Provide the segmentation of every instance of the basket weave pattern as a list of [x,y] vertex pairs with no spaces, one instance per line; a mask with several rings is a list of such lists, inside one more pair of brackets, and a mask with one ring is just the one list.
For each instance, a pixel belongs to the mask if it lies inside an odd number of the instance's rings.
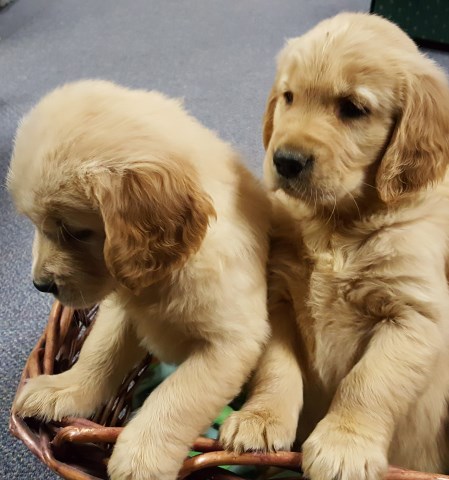
[[[43,423],[33,419],[24,420],[12,413],[10,419],[10,432],[18,438],[43,462],[62,477],[71,480],[100,480],[107,479],[107,463],[115,442],[131,412],[132,397],[139,379],[155,359],[149,356],[126,377],[116,395],[90,419],[78,418],[67,418],[60,422]],[[51,311],[46,329],[31,353],[23,372],[18,392],[28,379],[43,374],[57,374],[69,369],[77,360],[80,350],[94,323],[97,307],[87,311],[79,311],[64,307],[56,301]],[[217,441],[199,437],[192,448],[202,454],[186,459],[179,476],[181,480],[187,477],[191,479],[237,480],[241,477],[217,467],[221,465],[241,465],[276,466],[300,472],[301,454],[293,452],[261,453],[251,453],[237,454],[223,450]],[[449,479],[446,475],[416,472],[390,467],[387,480],[414,480]]]

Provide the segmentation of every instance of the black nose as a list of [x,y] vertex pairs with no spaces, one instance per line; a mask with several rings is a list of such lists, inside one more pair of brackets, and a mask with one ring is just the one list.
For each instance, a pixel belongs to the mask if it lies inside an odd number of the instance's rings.
[[33,282],[34,287],[41,292],[54,294],[56,295],[58,291],[57,286],[54,282],[44,283],[38,283],[34,281]]
[[285,178],[290,179],[295,177],[299,175],[302,170],[306,167],[311,165],[313,161],[313,157],[304,155],[301,153],[293,151],[279,149],[274,153],[273,160],[274,164],[279,175]]

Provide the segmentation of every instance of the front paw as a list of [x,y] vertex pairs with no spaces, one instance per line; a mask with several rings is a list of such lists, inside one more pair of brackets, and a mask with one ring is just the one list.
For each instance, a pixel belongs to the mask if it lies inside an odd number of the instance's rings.
[[85,387],[75,383],[62,375],[43,375],[30,379],[23,388],[17,398],[13,406],[13,411],[22,417],[36,417],[46,421],[55,420],[59,420],[68,415],[88,417],[94,412],[97,403]]
[[305,476],[312,480],[331,480],[335,479],[346,480],[381,480],[386,473],[388,466],[386,450],[382,445],[382,440],[357,431],[357,424],[349,424],[337,418],[333,418],[328,415],[318,425],[303,445],[303,469]]
[[296,429],[296,425],[290,424],[268,410],[253,411],[249,410],[242,410],[232,414],[223,424],[220,430],[220,440],[222,444],[226,449],[238,452],[247,451],[269,451],[290,450],[292,444],[295,439]]
[[126,426],[118,438],[112,454],[108,464],[108,473],[111,480],[176,480],[177,476],[187,452],[187,447],[184,452],[179,453],[176,448],[172,443],[163,441],[157,438],[157,432],[153,435],[146,424],[135,422],[136,418],[141,422],[138,416]]

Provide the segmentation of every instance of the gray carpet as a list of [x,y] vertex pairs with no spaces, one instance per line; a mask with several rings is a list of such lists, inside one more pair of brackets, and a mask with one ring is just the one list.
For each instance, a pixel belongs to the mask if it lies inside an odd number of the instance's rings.
[[[105,0],[18,0],[0,12],[0,178],[3,183],[10,155],[12,138],[19,118],[40,96],[60,83],[85,77],[104,77],[132,86],[160,89],[170,95],[184,97],[191,112],[239,148],[254,171],[260,173],[263,154],[261,143],[261,118],[266,97],[274,72],[274,57],[286,38],[300,34],[321,19],[343,10],[369,10],[369,0],[137,0],[130,1]],[[23,364],[45,323],[51,300],[34,290],[29,276],[30,262],[31,227],[26,221],[16,216],[4,188],[0,190],[0,295],[1,301],[0,332],[0,478],[5,480],[52,479],[57,478],[44,467],[17,441],[10,438],[7,429],[8,412]],[[442,54],[431,54],[448,67],[449,57]]]

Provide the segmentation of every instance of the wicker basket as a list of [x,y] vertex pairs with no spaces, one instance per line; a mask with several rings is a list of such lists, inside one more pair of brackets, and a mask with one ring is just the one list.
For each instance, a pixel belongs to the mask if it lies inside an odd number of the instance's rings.
[[[149,355],[145,360],[128,375],[116,396],[90,419],[78,418],[67,418],[60,422],[43,423],[32,419],[24,420],[12,413],[10,420],[10,432],[18,438],[43,462],[63,478],[74,480],[94,480],[107,479],[106,465],[115,441],[131,412],[132,398],[139,380],[152,362],[157,361]],[[31,353],[23,372],[18,393],[26,380],[41,374],[59,373],[68,369],[76,362],[82,345],[89,333],[95,320],[97,308],[87,311],[75,311],[56,302],[52,308],[46,330]],[[275,466],[300,472],[301,454],[292,452],[233,454],[235,453],[223,451],[217,441],[206,438],[199,438],[193,446],[193,450],[203,453],[185,460],[179,479],[187,478],[192,479],[237,480],[242,477],[218,467],[225,465]],[[393,467],[389,467],[388,480],[414,480],[449,479],[449,476],[408,471]]]

